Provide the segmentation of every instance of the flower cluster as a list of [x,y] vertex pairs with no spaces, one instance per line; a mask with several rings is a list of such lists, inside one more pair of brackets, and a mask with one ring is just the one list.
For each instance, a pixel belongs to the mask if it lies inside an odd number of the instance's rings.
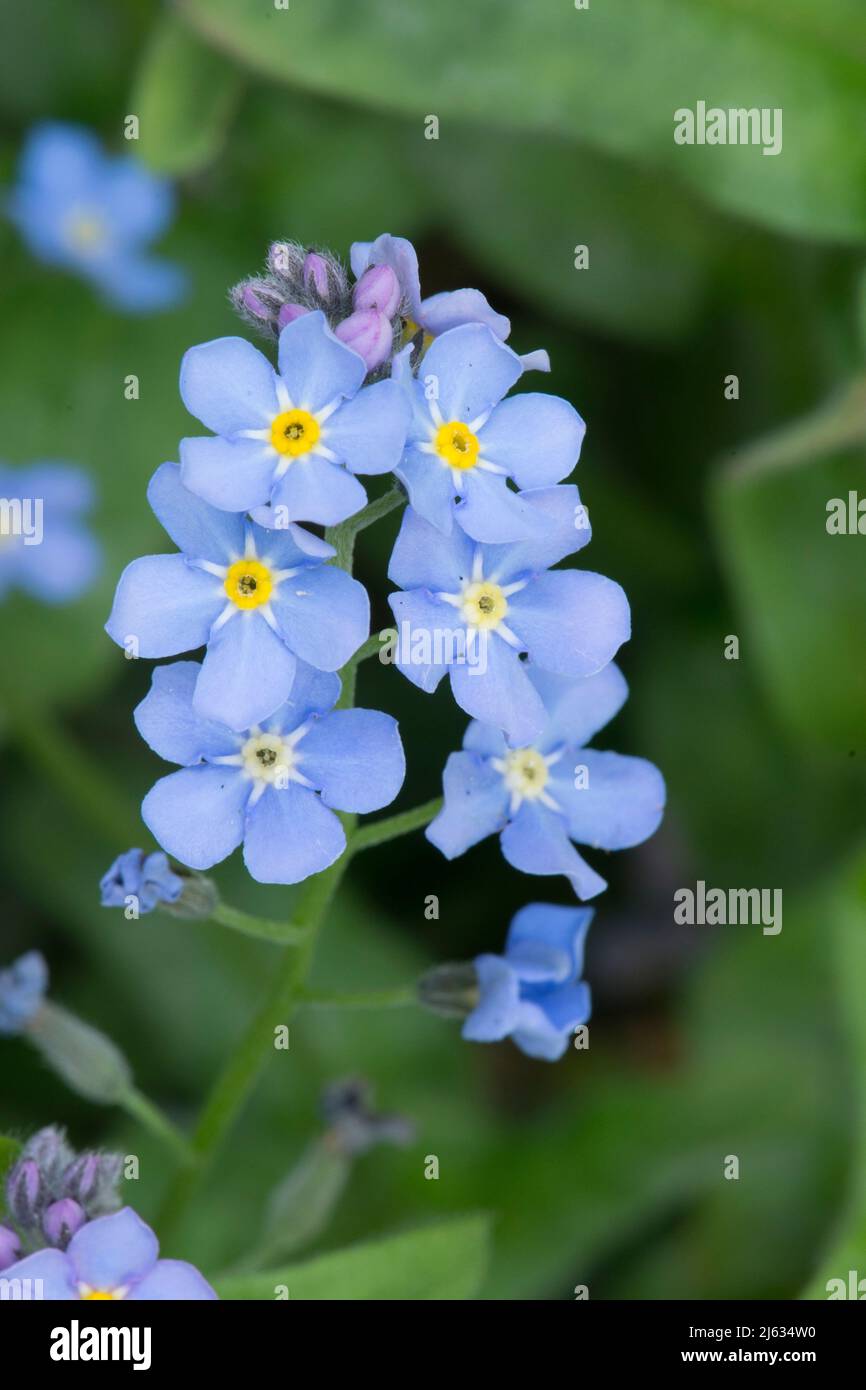
[[122,1159],[120,1155],[91,1152],[75,1153],[62,1130],[52,1126],[41,1130],[27,1142],[6,1176],[5,1187],[6,1218],[0,1229],[0,1270],[4,1270],[23,1255],[48,1247],[65,1250],[73,1237],[86,1223],[115,1210],[121,1205],[117,1190],[121,1175]]
[[[238,312],[276,343],[276,364],[241,337],[228,337],[189,348],[181,364],[180,391],[188,410],[210,433],[180,440],[178,461],[156,469],[148,500],[179,552],[136,559],[121,577],[106,631],[130,656],[171,657],[204,649],[202,658],[159,667],[135,717],[138,730],[156,754],[180,766],[147,793],[142,816],[161,847],[190,870],[206,870],[241,846],[249,873],[263,883],[296,883],[336,862],[347,846],[339,812],[358,814],[384,807],[397,795],[405,775],[403,751],[394,719],[375,711],[341,708],[341,672],[369,636],[369,602],[363,587],[339,564],[344,554],[310,527],[360,528],[367,495],[358,477],[391,473],[408,501],[389,566],[396,666],[428,694],[448,675],[453,698],[474,721],[444,770],[444,804],[427,836],[449,859],[496,832],[507,860],[524,873],[566,876],[581,900],[602,892],[605,882],[571,843],[609,850],[635,845],[654,832],[666,797],[659,771],[643,760],[585,747],[627,698],[626,684],[612,660],[630,634],[629,605],[618,583],[587,570],[556,567],[590,541],[589,515],[570,476],[580,456],[586,427],[570,403],[539,391],[510,394],[528,369],[550,369],[543,350],[520,356],[507,345],[511,325],[474,289],[422,298],[417,258],[411,243],[387,234],[352,247],[351,274],[329,253],[279,241],[271,246],[265,271],[231,291]],[[480,956],[472,970],[466,1036],[481,1040],[510,1035],[533,1056],[560,1056],[570,1030],[589,1015],[589,992],[578,980],[589,911],[533,904],[513,922],[504,957]],[[160,864],[150,903],[171,898],[168,864]],[[127,886],[125,857],[106,881],[109,902]],[[129,870],[139,884],[144,870],[138,858]]]

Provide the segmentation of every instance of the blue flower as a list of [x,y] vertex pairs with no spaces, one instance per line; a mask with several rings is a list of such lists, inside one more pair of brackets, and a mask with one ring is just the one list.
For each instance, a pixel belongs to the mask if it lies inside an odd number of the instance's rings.
[[160,1259],[157,1237],[131,1208],[125,1206],[121,1211],[88,1222],[73,1235],[65,1251],[49,1247],[29,1256],[4,1270],[4,1277],[41,1282],[41,1297],[49,1301],[90,1300],[185,1301],[215,1300],[217,1296],[212,1287],[192,1265],[184,1261]]
[[666,789],[660,771],[644,759],[588,749],[584,745],[617,713],[627,698],[627,685],[616,665],[610,664],[597,674],[581,680],[568,680],[530,666],[526,674],[546,709],[546,722],[537,737],[520,748],[508,748],[500,731],[474,721],[467,729],[462,751],[449,755],[444,774],[444,808],[424,833],[450,860],[493,833],[501,832],[501,848],[507,861],[522,872],[542,875],[565,874],[580,899],[592,898],[607,885],[574,849],[571,841],[606,850],[630,848],[653,834],[662,818]]
[[387,379],[361,389],[367,371],[363,358],[336,338],[320,310],[289,322],[279,335],[277,375],[266,357],[243,338],[223,338],[189,349],[181,363],[180,390],[188,410],[214,432],[213,437],[184,438],[180,448],[183,482],[195,494],[226,511],[255,510],[256,519],[268,525],[272,514],[278,525],[301,520],[328,525],[338,524],[364,506],[367,494],[354,475],[391,472],[399,462],[406,434],[408,405],[398,384]]
[[19,182],[9,198],[9,213],[32,252],[43,261],[78,273],[97,286],[106,299],[124,311],[144,313],[170,307],[181,297],[186,283],[184,274],[173,264],[150,257],[146,248],[168,227],[174,208],[171,185],[149,172],[134,157],[107,157],[93,134],[79,127],[54,122],[37,126],[28,137],[21,160]]
[[85,472],[64,463],[43,463],[19,471],[0,466],[0,599],[10,589],[21,589],[44,603],[59,604],[77,599],[93,582],[101,563],[101,549],[84,524],[83,517],[92,505],[92,486]]
[[131,898],[135,900],[138,914],[142,915],[153,911],[160,902],[176,902],[184,889],[184,880],[171,870],[167,857],[161,850],[145,855],[142,850],[134,848],[123,853],[114,862],[100,881],[101,903],[104,907],[127,907]]
[[594,911],[533,902],[519,911],[510,923],[504,956],[484,954],[474,960],[480,994],[478,1005],[465,1020],[461,1036],[473,1042],[495,1042],[510,1036],[517,1046],[529,1056],[552,1061],[562,1056],[576,1027],[590,1019],[591,1001],[589,986],[581,980],[585,936]]
[[10,1036],[24,1031],[41,1006],[48,986],[48,970],[44,957],[37,951],[31,951],[20,957],[9,967],[0,972],[0,1035]]
[[468,714],[504,730],[511,744],[527,745],[542,733],[547,717],[541,697],[519,654],[527,651],[536,667],[565,676],[588,676],[606,665],[630,634],[629,606],[620,585],[597,574],[571,569],[549,572],[547,568],[585,544],[589,537],[576,486],[566,485],[523,493],[523,502],[545,525],[538,538],[510,545],[477,545],[457,526],[447,538],[410,508],[406,512],[390,562],[389,575],[405,592],[392,595],[389,602],[399,625],[395,659],[403,674],[426,693],[434,690],[448,670],[454,699]]
[[[350,261],[353,273],[358,281],[370,267],[386,264],[394,271],[401,289],[408,332],[413,335],[420,327],[428,338],[433,338],[463,324],[484,324],[503,342],[509,337],[511,327],[508,318],[495,312],[481,291],[467,288],[441,293],[422,299],[417,254],[411,242],[404,238],[383,233],[372,242],[356,242],[351,246]],[[537,350],[520,358],[523,369],[551,370],[548,354],[543,350]]]
[[194,869],[206,869],[227,857],[243,842],[246,867],[258,882],[295,883],[330,866],[347,846],[343,827],[332,809],[365,813],[385,806],[397,795],[406,769],[396,721],[383,713],[362,709],[332,710],[340,691],[339,677],[299,664],[290,699],[267,721],[240,734],[196,714],[193,697],[200,671],[196,663],[183,662],[156,668],[151,691],[135,712],[137,728],[156,754],[183,767],[160,780],[144,799],[141,816],[158,842],[176,859]]
[[509,488],[508,479],[524,490],[559,484],[576,466],[585,432],[584,422],[568,401],[541,393],[526,393],[502,400],[523,372],[519,358],[482,323],[452,329],[436,339],[424,357],[416,378],[409,370],[407,350],[397,357],[393,372],[411,400],[412,412],[404,455],[396,474],[406,486],[413,509],[447,535],[456,521],[475,540],[492,543],[525,539],[540,532],[539,520],[523,498]]
[[263,529],[241,517],[217,510],[189,493],[180,481],[178,466],[164,463],[150,482],[148,497],[153,510],[182,553],[144,557],[132,562],[122,574],[106,629],[110,636],[138,657],[174,656],[207,645],[208,649],[196,687],[196,713],[241,731],[270,716],[289,697],[298,657],[322,670],[336,670],[351,657],[369,633],[369,602],[363,586],[340,569],[322,562],[335,554],[332,547],[294,525],[283,531]]

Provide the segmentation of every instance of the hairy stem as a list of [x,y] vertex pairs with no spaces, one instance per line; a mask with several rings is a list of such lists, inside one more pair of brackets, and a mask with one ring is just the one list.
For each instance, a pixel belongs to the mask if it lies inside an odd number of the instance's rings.
[[308,933],[308,928],[295,924],[266,919],[244,912],[221,901],[210,916],[212,921],[250,937],[271,942],[278,945],[287,946],[300,944]]
[[351,846],[351,854],[377,846],[426,826],[438,814],[442,806],[442,797],[438,797],[409,810],[362,826],[354,835]]
[[419,1003],[414,984],[395,988],[380,990],[343,992],[333,991],[303,990],[298,998],[299,1005],[303,1007],[349,1009],[368,1009],[405,1007]]
[[153,1102],[136,1088],[132,1087],[121,1097],[118,1103],[129,1115],[168,1145],[183,1164],[188,1165],[194,1161],[194,1154],[191,1146],[183,1134]]

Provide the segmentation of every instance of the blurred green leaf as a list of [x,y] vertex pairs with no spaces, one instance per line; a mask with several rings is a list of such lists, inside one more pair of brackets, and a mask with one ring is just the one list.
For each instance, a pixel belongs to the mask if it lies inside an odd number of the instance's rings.
[[8,1136],[0,1135],[0,1220],[6,1211],[5,1182],[6,1175],[18,1156],[21,1146],[17,1141]]
[[476,1296],[487,1265],[490,1225],[488,1218],[480,1215],[459,1218],[322,1255],[312,1260],[268,1273],[220,1279],[216,1285],[221,1299],[274,1299],[277,1286],[286,1286],[291,1300],[363,1301],[376,1300],[465,1300]]
[[742,654],[755,662],[775,713],[798,740],[847,752],[863,745],[863,710],[866,705],[866,665],[851,658],[861,647],[866,626],[866,596],[860,535],[828,533],[828,502],[841,498],[847,507],[849,492],[862,487],[866,417],[866,389],[860,383],[831,408],[743,454],[718,475],[713,495],[714,517],[719,546],[738,602]]
[[[866,234],[866,147],[851,134],[866,125],[866,96],[861,65],[866,46],[866,16],[856,0],[839,0],[817,7],[800,0],[782,14],[774,0],[641,0],[611,0],[580,10],[560,0],[537,0],[534,4],[449,0],[408,11],[401,0],[366,0],[347,9],[339,0],[294,0],[285,11],[253,0],[181,0],[181,12],[206,38],[261,73],[304,88],[417,116],[420,142],[425,118],[434,113],[441,122],[440,139],[450,139],[449,120],[466,118],[510,128],[554,132],[669,173],[689,183],[713,203],[788,231],[861,240]],[[766,158],[758,146],[681,146],[674,143],[674,112],[701,99],[711,106],[783,110],[783,151]]]
[[140,118],[140,135],[137,151],[152,168],[167,175],[189,174],[216,159],[241,92],[241,78],[237,67],[202,42],[170,12],[160,19],[142,59],[131,98],[130,110]]

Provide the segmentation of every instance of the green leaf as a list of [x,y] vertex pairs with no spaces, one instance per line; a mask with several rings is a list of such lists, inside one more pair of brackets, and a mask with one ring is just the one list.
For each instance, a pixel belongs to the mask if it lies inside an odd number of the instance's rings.
[[241,91],[241,78],[235,66],[203,43],[170,13],[160,19],[137,75],[130,108],[140,121],[139,154],[150,166],[161,173],[179,175],[196,171],[216,158]]
[[279,1287],[287,1288],[291,1300],[462,1300],[476,1297],[486,1269],[489,1238],[489,1219],[481,1214],[459,1218],[328,1253],[311,1260],[268,1273],[224,1278],[215,1283],[221,1299],[273,1300]]
[[756,666],[774,710],[788,732],[810,745],[822,744],[845,753],[862,746],[863,711],[866,700],[866,666],[851,657],[860,648],[866,624],[866,586],[863,581],[862,538],[857,534],[833,534],[827,531],[828,503],[862,487],[866,404],[866,388],[861,382],[830,408],[746,452],[718,478],[713,499],[718,538],[739,604],[740,659]]
[[[676,176],[713,203],[791,232],[860,240],[866,233],[866,145],[851,136],[866,125],[866,96],[861,67],[866,44],[866,15],[858,0],[835,0],[819,6],[800,0],[781,8],[770,0],[641,0],[611,0],[580,10],[562,0],[505,5],[499,0],[440,0],[436,5],[413,7],[410,24],[403,0],[367,0],[348,9],[340,0],[294,0],[285,11],[253,0],[181,0],[181,12],[202,35],[260,73],[310,90],[415,116],[418,121],[419,160],[423,158],[423,120],[432,113],[440,119],[440,141],[456,138],[452,121],[468,119],[504,128],[552,132]],[[677,145],[674,140],[674,112],[701,99],[710,107],[782,110],[782,152],[767,158],[756,145]]]
[[5,1194],[5,1176],[20,1153],[21,1145],[15,1140],[7,1136],[0,1135],[0,1220],[6,1211]]

